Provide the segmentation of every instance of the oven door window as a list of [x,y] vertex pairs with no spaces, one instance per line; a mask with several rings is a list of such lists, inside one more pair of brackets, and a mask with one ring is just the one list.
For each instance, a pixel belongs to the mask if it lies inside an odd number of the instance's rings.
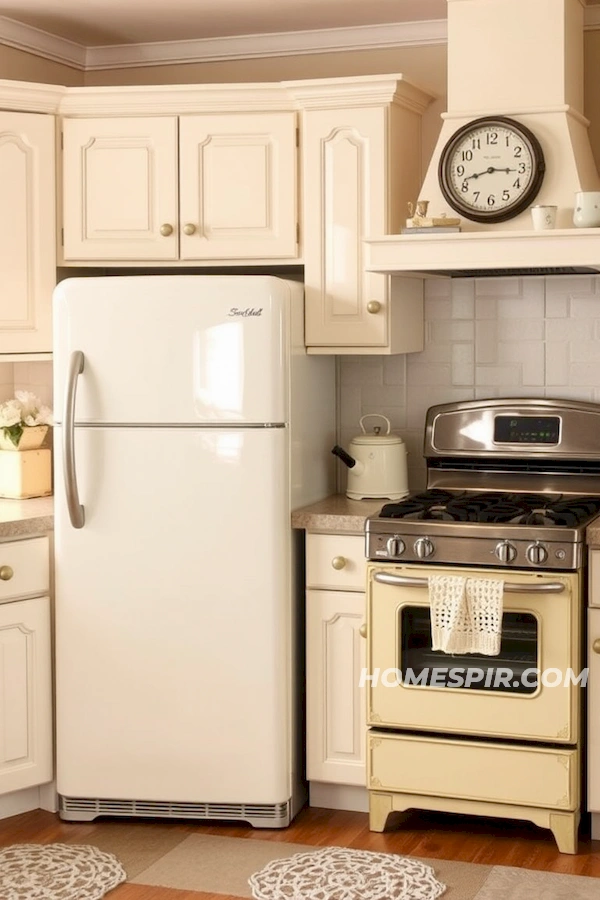
[[505,612],[503,616],[501,648],[498,656],[491,657],[479,654],[448,654],[432,649],[430,612],[428,607],[418,606],[403,606],[399,609],[400,625],[399,667],[404,685],[446,687],[507,693],[532,694],[538,689],[538,620],[533,614],[519,612]]

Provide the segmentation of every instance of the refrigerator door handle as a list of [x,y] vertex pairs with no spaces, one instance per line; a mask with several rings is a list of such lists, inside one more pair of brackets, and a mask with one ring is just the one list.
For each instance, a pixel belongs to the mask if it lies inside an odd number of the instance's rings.
[[67,505],[72,526],[78,529],[82,528],[85,520],[84,507],[80,504],[77,485],[75,462],[74,441],[74,422],[77,380],[84,368],[84,355],[82,351],[76,351],[71,354],[68,373],[65,399],[63,423],[63,468]]

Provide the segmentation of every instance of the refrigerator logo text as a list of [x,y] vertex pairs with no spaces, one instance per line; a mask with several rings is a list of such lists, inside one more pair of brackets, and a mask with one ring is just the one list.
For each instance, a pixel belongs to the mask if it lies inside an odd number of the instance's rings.
[[250,308],[240,309],[236,307],[232,307],[229,312],[229,316],[244,317],[248,317],[261,316],[263,312],[263,308]]

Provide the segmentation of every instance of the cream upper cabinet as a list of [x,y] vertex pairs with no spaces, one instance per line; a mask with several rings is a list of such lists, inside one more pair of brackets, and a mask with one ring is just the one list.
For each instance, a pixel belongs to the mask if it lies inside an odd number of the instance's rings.
[[186,116],[180,119],[180,254],[182,259],[281,257],[297,257],[296,146],[296,118],[293,112]]
[[0,296],[0,354],[46,353],[52,350],[51,298],[56,279],[55,194],[55,121],[52,115],[5,111],[0,113],[0,267],[2,281]]
[[292,110],[250,113],[233,112],[179,116],[151,116],[63,119],[63,252],[65,264],[83,261],[179,261],[280,259],[297,257],[296,148],[296,115]]
[[63,123],[63,251],[65,260],[153,259],[175,261],[178,257],[178,204],[177,171],[178,134],[176,117],[65,119]]
[[421,116],[432,97],[396,76],[368,76],[360,78],[287,83],[301,110],[303,175],[302,194],[306,305],[306,344],[311,353],[400,353],[423,349],[422,279],[391,280],[389,276],[365,272],[363,240],[372,235],[398,232],[407,217],[407,202],[416,200],[421,180]]

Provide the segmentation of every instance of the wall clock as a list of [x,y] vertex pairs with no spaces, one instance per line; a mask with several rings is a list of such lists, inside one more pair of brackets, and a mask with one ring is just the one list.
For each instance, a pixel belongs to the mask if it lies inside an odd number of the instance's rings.
[[507,117],[491,116],[476,119],[457,130],[442,150],[438,173],[441,190],[449,205],[468,219],[479,222],[497,223],[515,217],[531,204],[539,191],[545,173],[545,162],[541,146],[537,138],[527,127]]

